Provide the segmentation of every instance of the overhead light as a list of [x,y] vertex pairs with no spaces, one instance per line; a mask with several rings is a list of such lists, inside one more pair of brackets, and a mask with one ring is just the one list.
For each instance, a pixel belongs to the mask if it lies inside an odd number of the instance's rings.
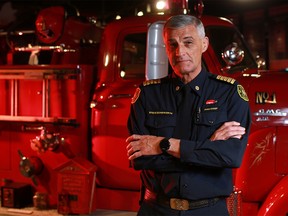
[[146,12],[149,13],[151,13],[151,5],[149,4],[147,4],[146,8]]
[[137,16],[143,16],[144,15],[143,11],[139,11],[137,14]]
[[156,2],[156,9],[159,10],[163,10],[167,8],[168,7],[167,3],[168,2],[164,0],[160,0]]

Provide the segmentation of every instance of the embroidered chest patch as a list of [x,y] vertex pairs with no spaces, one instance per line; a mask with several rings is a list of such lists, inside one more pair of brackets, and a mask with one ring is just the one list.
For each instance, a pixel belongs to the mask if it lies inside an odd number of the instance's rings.
[[131,100],[131,103],[134,104],[136,102],[140,95],[141,91],[142,90],[138,87],[135,91],[134,95]]
[[249,101],[248,97],[245,91],[245,90],[242,85],[237,85],[237,91],[239,95],[243,100],[248,101]]

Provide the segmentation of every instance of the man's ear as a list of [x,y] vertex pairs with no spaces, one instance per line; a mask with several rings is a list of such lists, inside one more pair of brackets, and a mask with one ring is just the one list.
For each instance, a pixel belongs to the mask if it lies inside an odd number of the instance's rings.
[[202,40],[202,53],[203,53],[208,49],[209,43],[209,39],[206,35]]

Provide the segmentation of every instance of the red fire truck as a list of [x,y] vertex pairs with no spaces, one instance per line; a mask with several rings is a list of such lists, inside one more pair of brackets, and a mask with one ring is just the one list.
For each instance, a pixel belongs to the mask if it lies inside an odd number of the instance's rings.
[[[163,24],[169,15],[154,15],[127,18],[112,22],[103,27],[97,25],[97,20],[91,16],[85,17],[74,8],[69,10],[61,5],[41,9],[38,14],[33,31],[25,31],[15,28],[8,32],[1,33],[1,44],[6,44],[2,50],[0,70],[0,145],[1,153],[0,176],[2,180],[1,201],[2,206],[14,207],[12,202],[19,198],[14,193],[17,187],[6,188],[13,183],[22,183],[31,185],[33,194],[46,194],[49,208],[58,207],[60,213],[88,213],[96,208],[134,211],[138,209],[139,190],[140,186],[139,173],[130,167],[126,154],[126,145],[125,140],[128,135],[126,124],[132,97],[137,86],[146,79],[156,79],[167,75],[170,69],[162,39]],[[210,40],[210,45],[203,57],[203,66],[217,74],[237,79],[245,88],[249,98],[253,120],[247,148],[241,168],[235,170],[235,191],[228,200],[230,215],[288,215],[288,126],[288,103],[285,91],[288,81],[288,75],[280,71],[260,71],[242,36],[232,23],[227,19],[208,16],[201,16]],[[187,10],[185,1],[173,0],[173,8],[178,12]],[[88,207],[79,208],[83,201],[90,203]],[[202,4],[198,4],[198,12],[202,11]]]

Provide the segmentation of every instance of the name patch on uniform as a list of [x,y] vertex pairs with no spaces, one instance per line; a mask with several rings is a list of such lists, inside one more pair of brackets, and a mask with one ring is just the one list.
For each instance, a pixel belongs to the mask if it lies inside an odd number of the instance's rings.
[[204,111],[213,111],[218,110],[218,107],[210,107],[208,108],[204,108],[203,112]]
[[134,104],[136,102],[140,95],[141,91],[142,90],[138,87],[135,91],[134,95],[131,100],[131,103]]
[[173,113],[172,112],[164,111],[149,111],[149,114],[152,115],[173,115]]
[[237,90],[239,95],[243,100],[248,101],[249,101],[249,99],[245,91],[245,90],[242,85],[237,85]]

